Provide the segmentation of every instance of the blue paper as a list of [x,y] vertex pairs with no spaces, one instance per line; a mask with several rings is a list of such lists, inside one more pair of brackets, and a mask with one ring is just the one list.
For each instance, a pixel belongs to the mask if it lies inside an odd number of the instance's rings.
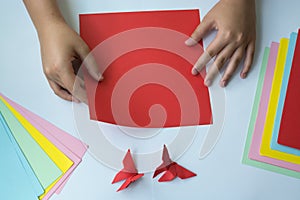
[[279,101],[274,125],[271,143],[271,149],[276,150],[283,152],[300,156],[300,150],[296,149],[286,146],[282,145],[277,142],[278,141],[279,131],[281,120],[284,104],[287,90],[289,77],[292,65],[297,38],[297,33],[291,33],[287,56],[285,66],[282,85],[281,86]]
[[1,161],[0,180],[0,186],[1,190],[0,195],[0,199],[7,200],[5,199],[22,200],[38,200],[38,199],[33,188],[30,180],[22,164],[8,135],[7,130],[7,126],[3,117],[0,112],[0,154],[2,162]]
[[38,179],[35,174],[29,163],[25,157],[23,153],[15,139],[12,134],[11,131],[6,123],[5,119],[3,117],[1,113],[0,120],[0,121],[2,124],[15,150],[24,169],[30,181],[37,197],[43,194],[44,192],[44,190]]

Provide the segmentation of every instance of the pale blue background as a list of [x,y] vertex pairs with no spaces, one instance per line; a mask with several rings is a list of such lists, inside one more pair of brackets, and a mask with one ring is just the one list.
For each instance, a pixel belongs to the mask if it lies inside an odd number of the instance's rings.
[[[190,179],[185,181],[178,180],[168,183],[158,183],[151,178],[152,174],[148,174],[137,184],[122,193],[115,193],[120,184],[112,185],[110,183],[116,171],[108,168],[99,163],[88,154],[84,157],[83,161],[73,175],[60,195],[56,195],[51,199],[64,200],[79,200],[83,199],[94,200],[98,199],[147,200],[184,199],[227,200],[279,200],[283,199],[294,200],[300,200],[300,180],[241,164],[241,161],[258,75],[264,47],[270,45],[271,41],[278,41],[282,37],[288,37],[292,31],[296,32],[300,24],[300,15],[299,11],[300,1],[296,0],[257,0],[258,29],[256,59],[251,72],[246,80],[242,80],[236,75],[226,89],[227,100],[226,105],[226,119],[222,136],[212,153],[205,160],[198,160],[199,150],[204,135],[199,134],[192,146],[178,162],[198,174],[197,178]],[[49,86],[42,72],[38,41],[36,33],[27,13],[21,1],[13,1],[1,0],[0,12],[2,16],[0,20],[0,39],[1,49],[0,56],[1,60],[0,69],[0,91],[12,99],[70,133],[76,135],[71,104],[55,96]],[[217,0],[192,0],[188,1],[170,0],[115,0],[111,1],[91,0],[80,1],[76,0],[60,0],[61,7],[68,22],[78,32],[78,13],[91,13],[115,11],[130,11],[196,8],[200,8],[202,18],[214,4]],[[212,37],[208,37],[205,41],[206,45]]]

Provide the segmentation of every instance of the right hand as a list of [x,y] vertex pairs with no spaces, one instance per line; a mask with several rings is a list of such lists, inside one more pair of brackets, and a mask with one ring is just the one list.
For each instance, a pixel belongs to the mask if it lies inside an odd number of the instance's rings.
[[[50,86],[56,95],[66,100],[71,101],[78,102],[83,102],[87,103],[87,100],[83,80],[77,78],[73,67],[72,62],[77,59],[81,60],[81,62],[89,55],[90,51],[89,47],[87,45],[77,33],[73,30],[64,22],[54,22],[48,24],[46,28],[39,35],[43,68],[45,74]],[[85,65],[88,71],[93,78],[98,81],[102,80],[103,78],[99,71],[96,63],[91,54],[86,61],[85,59]],[[74,89],[75,78],[79,82],[79,86]]]
[[225,87],[229,82],[229,81],[238,67],[244,56],[245,57],[244,66],[240,73],[240,78],[245,79],[251,67],[253,60],[255,48],[256,32],[256,23],[255,0],[220,0],[207,14],[200,25],[196,29],[189,40],[185,43],[189,46],[192,46],[196,44],[208,33],[214,29],[219,31],[216,37],[207,48],[205,53],[198,60],[192,70],[193,75],[197,75],[202,69],[211,59],[211,58],[216,56],[214,63],[209,69],[206,75],[204,83],[209,87],[215,77],[228,60],[228,64],[224,73],[220,81],[220,86]]

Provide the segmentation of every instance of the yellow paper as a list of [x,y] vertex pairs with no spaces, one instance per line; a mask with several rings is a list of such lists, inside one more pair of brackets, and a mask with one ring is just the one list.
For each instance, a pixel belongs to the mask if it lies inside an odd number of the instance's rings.
[[[9,104],[6,100],[1,97],[0,96],[1,101],[5,104],[22,125],[32,137],[41,147],[47,154],[49,157],[58,167],[63,173],[63,174],[67,172],[67,171],[73,164],[73,162],[65,155],[53,144],[41,133],[28,121]],[[60,178],[60,177],[48,187],[45,189],[45,193],[38,198],[42,199],[47,192],[53,187]]]
[[262,141],[260,149],[260,153],[261,155],[288,162],[295,164],[300,164],[300,156],[295,155],[286,153],[271,149],[271,142],[273,130],[279,99],[281,86],[283,78],[285,63],[288,50],[289,40],[284,38],[279,41],[280,43],[277,58],[275,69],[270,96],[265,123],[264,132],[263,131]]

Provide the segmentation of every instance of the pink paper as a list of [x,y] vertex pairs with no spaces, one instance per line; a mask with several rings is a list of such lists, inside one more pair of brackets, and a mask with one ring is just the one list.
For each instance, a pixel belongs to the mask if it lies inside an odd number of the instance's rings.
[[70,159],[74,162],[70,169],[66,172],[52,189],[45,195],[43,199],[47,200],[55,193],[59,193],[63,188],[70,176],[81,161],[81,159],[87,150],[87,146],[79,140],[60,129],[49,122],[41,118],[37,115],[24,108],[6,97],[0,93],[3,98],[22,115],[38,130],[60,150]]
[[258,113],[252,139],[252,142],[249,153],[249,158],[258,161],[267,163],[299,172],[300,172],[300,166],[298,165],[279,160],[263,156],[260,155],[260,148],[264,126],[269,100],[270,92],[271,90],[274,71],[276,64],[277,55],[278,51],[279,43],[272,42],[270,52],[268,63],[264,80],[264,83],[262,91]]

